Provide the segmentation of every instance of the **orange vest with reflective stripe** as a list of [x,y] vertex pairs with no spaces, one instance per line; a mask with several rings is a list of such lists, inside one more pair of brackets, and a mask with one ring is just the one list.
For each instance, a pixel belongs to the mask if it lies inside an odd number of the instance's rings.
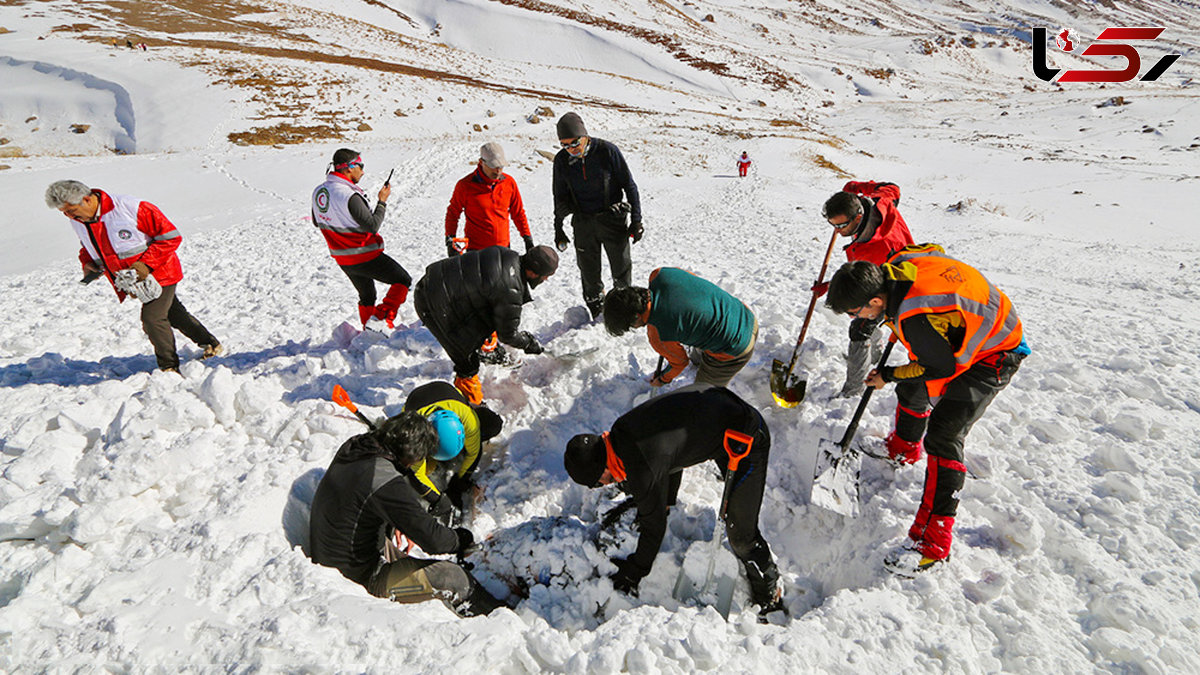
[[909,347],[902,328],[905,319],[920,314],[935,314],[958,311],[965,319],[965,334],[961,345],[955,353],[955,372],[950,377],[925,381],[930,397],[941,397],[951,380],[990,355],[1014,349],[1022,342],[1023,328],[1009,298],[972,267],[945,255],[940,246],[925,244],[905,248],[893,255],[887,263],[894,265],[909,263],[917,267],[916,280],[898,308],[895,323],[897,337]]

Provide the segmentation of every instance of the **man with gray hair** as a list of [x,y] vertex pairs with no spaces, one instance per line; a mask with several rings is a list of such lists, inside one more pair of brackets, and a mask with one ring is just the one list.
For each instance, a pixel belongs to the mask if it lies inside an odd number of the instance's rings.
[[50,184],[45,193],[45,203],[68,217],[81,243],[79,257],[87,283],[102,274],[112,283],[121,303],[130,293],[142,301],[141,317],[143,328],[153,345],[158,367],[166,371],[178,372],[179,363],[173,330],[177,329],[203,349],[201,360],[220,355],[225,351],[219,341],[185,308],[175,294],[176,285],[182,278],[181,264],[175,252],[183,239],[177,229],[154,204],[130,196],[112,195],[74,180],[63,180]]

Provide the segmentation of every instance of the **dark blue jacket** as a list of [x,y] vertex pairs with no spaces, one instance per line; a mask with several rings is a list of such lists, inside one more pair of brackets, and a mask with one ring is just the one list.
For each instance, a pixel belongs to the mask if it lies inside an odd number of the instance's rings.
[[553,188],[555,227],[560,228],[567,214],[591,214],[607,212],[611,206],[625,200],[631,205],[630,219],[632,223],[640,223],[642,219],[638,190],[623,156],[617,146],[602,139],[589,137],[587,152],[580,158],[574,158],[564,148],[555,155],[553,170]]

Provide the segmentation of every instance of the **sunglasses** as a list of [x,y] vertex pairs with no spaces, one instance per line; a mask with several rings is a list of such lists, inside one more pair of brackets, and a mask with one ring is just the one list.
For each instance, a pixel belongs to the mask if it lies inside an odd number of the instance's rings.
[[572,149],[580,146],[582,142],[582,136],[570,142],[560,142],[561,147],[567,149]]
[[360,161],[355,161],[357,162],[352,162],[346,165],[347,169],[358,168],[364,168],[364,163]]

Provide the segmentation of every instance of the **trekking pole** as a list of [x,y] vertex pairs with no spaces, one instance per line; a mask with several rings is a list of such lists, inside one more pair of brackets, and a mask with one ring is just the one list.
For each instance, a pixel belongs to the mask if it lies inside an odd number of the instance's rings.
[[360,412],[349,396],[345,389],[340,385],[335,385],[333,389],[331,397],[332,401],[354,413],[358,418],[372,430],[376,429],[375,424],[368,419],[364,414]]

